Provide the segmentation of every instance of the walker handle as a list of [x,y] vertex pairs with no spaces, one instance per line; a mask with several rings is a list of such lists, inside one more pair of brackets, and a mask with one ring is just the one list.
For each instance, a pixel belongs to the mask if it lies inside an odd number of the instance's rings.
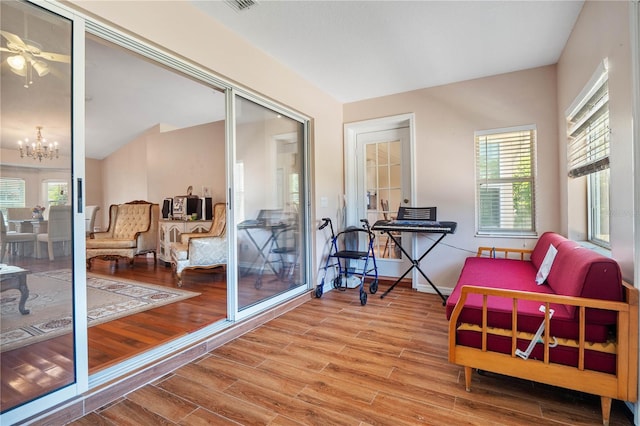
[[321,230],[325,228],[331,221],[330,218],[322,218],[323,223],[320,225],[318,229]]

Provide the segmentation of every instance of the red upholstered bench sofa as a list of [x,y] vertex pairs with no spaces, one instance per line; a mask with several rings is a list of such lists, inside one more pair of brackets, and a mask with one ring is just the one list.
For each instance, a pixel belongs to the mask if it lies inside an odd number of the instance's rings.
[[[449,361],[465,367],[466,387],[470,390],[472,369],[485,370],[602,396],[603,425],[608,423],[612,398],[635,402],[637,398],[638,342],[638,290],[622,281],[619,265],[612,259],[600,255],[556,233],[547,232],[540,237],[533,250],[480,247],[477,256],[466,259],[456,286],[446,302],[446,314],[449,321]],[[541,276],[537,276],[541,269],[549,271],[547,277]]]

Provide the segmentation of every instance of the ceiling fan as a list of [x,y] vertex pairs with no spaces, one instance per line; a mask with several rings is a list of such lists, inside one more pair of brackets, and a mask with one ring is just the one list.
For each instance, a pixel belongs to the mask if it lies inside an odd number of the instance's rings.
[[0,30],[0,35],[6,40],[6,47],[0,46],[0,51],[9,52],[13,55],[7,57],[7,62],[11,71],[18,75],[25,77],[25,89],[32,83],[30,70],[34,70],[40,78],[46,75],[50,72],[49,64],[45,61],[53,61],[57,62],[70,63],[70,56],[62,54],[47,52],[42,52],[42,46],[36,42],[25,38],[24,40],[15,34],[5,31]]

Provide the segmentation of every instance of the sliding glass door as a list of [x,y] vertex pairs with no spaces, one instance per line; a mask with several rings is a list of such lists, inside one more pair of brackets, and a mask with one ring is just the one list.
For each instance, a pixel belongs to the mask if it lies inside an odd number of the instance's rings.
[[1,289],[0,320],[2,337],[0,349],[2,413],[25,405],[45,395],[50,395],[77,382],[74,300],[78,295],[74,290],[74,220],[77,216],[77,186],[73,176],[81,176],[82,170],[73,171],[74,135],[72,113],[72,51],[74,26],[71,19],[28,3],[3,0],[0,4],[1,25],[0,40],[1,67],[0,89],[1,93],[0,220],[1,233],[0,272]]
[[238,310],[243,310],[266,300],[293,290],[305,289],[307,285],[305,216],[306,210],[305,193],[305,123],[249,99],[235,96],[235,153],[234,176],[234,216],[236,225]]

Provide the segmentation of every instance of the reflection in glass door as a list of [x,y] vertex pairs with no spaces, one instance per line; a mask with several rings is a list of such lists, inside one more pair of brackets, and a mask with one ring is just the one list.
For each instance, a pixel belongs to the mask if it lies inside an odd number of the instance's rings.
[[289,290],[306,285],[304,218],[304,124],[244,98],[236,97],[236,135],[234,179],[234,210],[237,240],[238,309],[241,310]]
[[1,26],[1,123],[0,201],[1,253],[0,278],[2,286],[0,320],[2,335],[0,351],[2,402],[2,413],[76,382],[73,324],[73,220],[70,189],[72,185],[71,55],[72,45],[72,23],[65,18],[27,3],[2,0],[0,4]]

